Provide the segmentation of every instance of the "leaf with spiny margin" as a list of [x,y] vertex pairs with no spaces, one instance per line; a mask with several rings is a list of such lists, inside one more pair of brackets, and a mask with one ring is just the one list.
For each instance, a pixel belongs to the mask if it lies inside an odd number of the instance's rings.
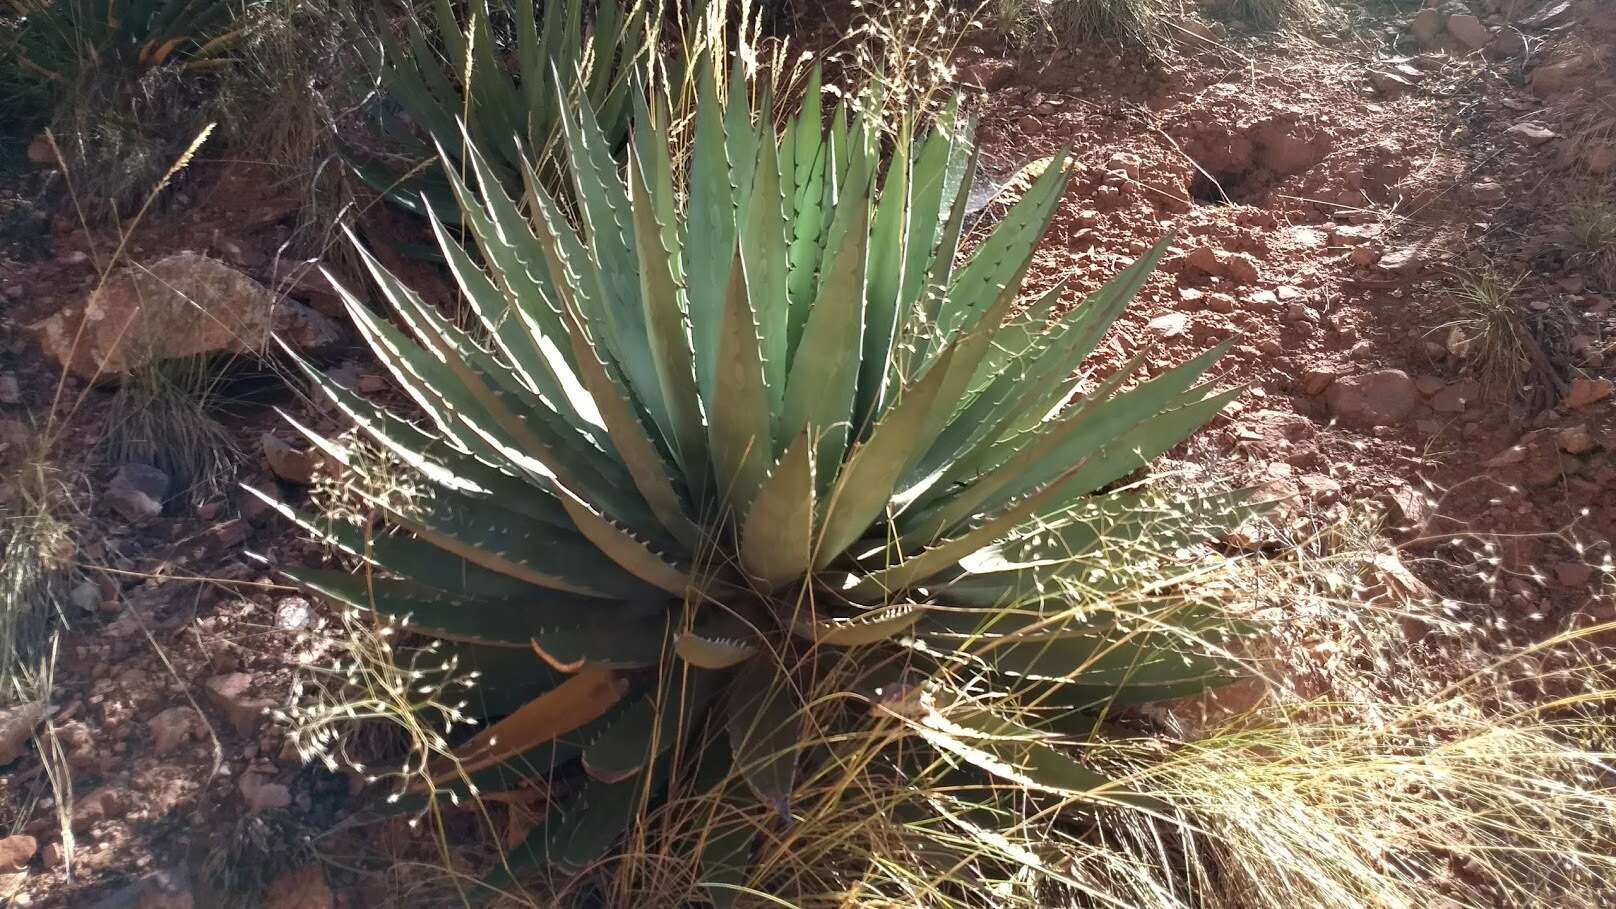
[[[543,452],[552,470],[632,516],[638,510],[632,500],[619,497],[609,469],[620,465],[599,456],[602,450],[590,439],[583,436],[513,379],[508,369],[473,344],[465,333],[436,312],[355,240],[355,246],[373,279],[400,318],[427,348],[398,344],[398,352],[429,392],[452,404],[461,422],[478,435],[495,435],[500,443],[519,442],[524,450]],[[378,320],[354,314],[385,335],[391,327]]]
[[790,245],[787,253],[788,270],[787,369],[794,362],[802,333],[813,306],[821,268],[825,227],[828,220],[825,199],[828,185],[835,183],[829,174],[829,146],[821,134],[820,70],[817,66],[812,72],[804,96],[803,108],[791,127],[793,177],[785,189],[789,207],[787,222],[790,232]]
[[910,126],[906,122],[888,168],[872,226],[867,277],[865,323],[858,390],[853,419],[854,433],[862,435],[891,396],[886,387],[900,315],[904,260],[904,241],[908,228],[911,182],[908,133]]
[[[470,227],[487,264],[505,286],[511,305],[524,311],[534,321],[544,327],[544,337],[557,338],[564,332],[554,300],[556,291],[529,222],[490,171],[486,160],[474,145],[468,145],[466,158],[478,180],[479,197],[472,197],[446,156],[444,168],[466,223]],[[522,173],[524,184],[537,192],[543,186],[524,161]],[[563,350],[560,355],[566,359],[570,354]]]
[[675,539],[694,540],[698,530],[685,513],[683,503],[673,483],[669,465],[655,445],[628,396],[630,392],[615,364],[603,360],[578,312],[566,305],[562,312],[583,384],[596,404],[608,435],[635,485],[659,522]]
[[759,157],[739,241],[741,254],[745,262],[747,283],[752,309],[758,323],[765,382],[769,391],[771,420],[781,412],[786,381],[788,300],[787,284],[788,270],[786,231],[780,165],[771,125],[766,116],[758,134]]
[[1112,397],[1112,393],[1148,356],[1143,351],[1104,382],[1075,409],[1046,425],[1024,447],[958,494],[903,524],[903,534],[911,545],[928,542],[980,511],[988,511],[1043,483],[1067,466],[1086,458],[1131,429],[1148,424],[1164,411],[1187,402],[1181,396],[1228,348],[1222,344],[1125,393]]
[[1047,481],[1065,466],[1090,457],[1094,452],[1115,447],[1115,440],[1139,428],[1148,437],[1161,432],[1171,436],[1177,421],[1165,421],[1161,414],[1200,400],[1192,387],[1233,344],[1227,341],[1139,386],[1081,411],[1052,427],[993,475],[1011,481],[996,488],[979,507],[989,510]]
[[308,380],[326,395],[336,408],[372,439],[428,481],[451,492],[489,500],[501,507],[554,527],[571,530],[572,524],[554,495],[546,488],[535,485],[453,448],[449,444],[347,389],[292,350],[288,345],[281,343],[283,355],[303,371]]
[[595,253],[593,264],[602,285],[608,331],[600,331],[591,324],[597,338],[605,338],[610,357],[628,377],[628,383],[642,400],[660,402],[662,394],[648,345],[645,315],[640,299],[639,257],[635,249],[630,198],[590,106],[581,104],[576,127],[569,115],[561,118],[569,145],[575,187],[588,228],[590,244]]
[[575,875],[591,867],[623,834],[637,816],[642,799],[661,790],[665,784],[669,769],[669,759],[664,757],[654,763],[648,779],[639,775],[619,783],[608,783],[592,780],[576,795],[558,805],[557,809],[533,835],[533,840],[542,837],[542,854],[526,861],[538,860],[562,875]]
[[[969,330],[981,322],[989,331],[998,329],[997,323],[983,322],[992,302],[1000,297],[1004,289],[1019,283],[1039,239],[1045,231],[1069,180],[1069,174],[1064,166],[1050,166],[972,255],[968,262],[950,284],[938,317],[938,328],[945,337],[955,331]],[[1055,165],[1063,165],[1068,152],[1063,150],[1055,156]]]
[[563,485],[559,485],[561,502],[581,534],[609,558],[638,578],[665,591],[681,597],[687,593],[694,582],[686,567],[670,560],[634,534],[632,530],[621,526]]
[[823,277],[788,375],[779,430],[781,438],[792,438],[809,429],[818,435],[818,484],[824,491],[834,479],[845,448],[858,380],[864,318],[865,276],[869,242],[869,183],[866,156],[856,155],[848,174],[827,245],[827,261],[834,265]]
[[863,646],[886,641],[912,628],[924,614],[924,610],[914,605],[897,605],[874,610],[861,616],[849,618],[813,618],[801,615],[792,625],[793,632],[817,645],[841,647]]
[[767,476],[773,457],[770,393],[766,386],[757,327],[749,298],[748,281],[742,251],[738,246],[732,261],[719,338],[715,379],[724,392],[709,403],[710,444],[719,492],[730,509],[739,516],[748,513]]
[[719,343],[729,263],[734,253],[736,218],[722,112],[711,65],[699,64],[695,135],[690,154],[686,215],[688,228],[685,240],[687,301],[698,390],[707,413],[712,413],[718,401],[717,372]]
[[440,218],[428,200],[423,199],[423,208],[437,242],[444,255],[445,263],[461,292],[487,333],[525,384],[563,412],[581,429],[583,422],[567,398],[551,364],[547,362],[533,335],[525,330],[521,321],[513,317],[508,299],[458,242],[448,235]]
[[903,393],[870,434],[867,442],[854,446],[826,506],[822,530],[816,547],[815,568],[823,569],[842,554],[886,510],[898,479],[918,451],[930,441],[922,435],[937,403],[937,396],[960,345],[951,345],[936,360],[921,380]]
[[743,664],[729,688],[731,698],[726,706],[726,726],[736,769],[759,799],[782,818],[789,817],[790,796],[794,787],[798,753],[801,748],[802,710],[790,678],[778,668],[772,655],[765,654]]
[[621,615],[581,615],[573,622],[540,629],[530,638],[529,645],[544,662],[558,671],[569,674],[592,668],[635,669],[656,665],[663,660],[668,646],[671,614],[665,603],[633,607],[636,611],[625,620]]
[[[1140,352],[1091,389],[1080,402],[1056,418],[1039,422],[1037,428],[1021,435],[1011,434],[995,443],[990,434],[976,450],[960,458],[929,479],[935,493],[918,495],[906,490],[904,498],[916,500],[920,506],[899,520],[901,532],[909,535],[906,542],[916,544],[929,542],[982,508],[982,504],[1017,481],[1016,469],[1036,461],[1079,430],[1086,430],[1092,413],[1111,402],[1114,394],[1149,357],[1149,350]],[[1109,437],[1084,436],[1104,445]],[[1142,410],[1133,413],[1138,420],[1147,419]],[[999,429],[1015,417],[1002,417]]]
[[649,196],[647,176],[635,152],[631,152],[628,170],[642,285],[641,299],[644,306],[650,351],[665,399],[668,424],[662,427],[694,496],[700,503],[709,471],[707,441],[697,384],[692,370],[693,359],[676,281],[677,263],[663,240],[657,213],[661,205]]
[[601,716],[627,693],[628,683],[610,669],[589,669],[574,675],[555,688],[525,705],[515,713],[485,729],[457,749],[454,762],[440,762],[431,774],[435,779],[449,778],[478,770],[522,753],[567,733]]
[[455,597],[408,580],[368,577],[330,569],[284,566],[277,571],[302,586],[326,598],[408,624],[408,628],[443,639],[496,647],[528,649],[534,636],[547,628],[578,621],[580,617],[599,618],[603,610],[612,613],[614,625],[643,620],[652,611],[645,605],[606,601],[596,598],[553,592],[542,597],[522,600]]
[[763,486],[741,530],[741,564],[748,574],[773,589],[802,577],[811,565],[816,495],[814,441],[810,433],[804,432],[794,440]]
[[1001,538],[1032,518],[1044,518],[1068,509],[1075,500],[1145,464],[1191,435],[1244,390],[1239,388],[1207,396],[1204,391],[1192,392],[1193,402],[1161,414],[1113,439],[1091,458],[1070,467],[1035,492],[966,532],[921,552],[899,564],[870,573],[858,582],[849,595],[862,600],[901,590],[926,580],[972,553]]
[[[754,170],[758,157],[758,135],[752,123],[751,103],[747,93],[751,83],[747,78],[743,54],[737,53],[734,57],[728,81],[728,97],[724,113],[724,127],[727,157],[731,168],[732,204],[737,213],[744,210],[748,193],[754,178]],[[769,124],[771,112],[766,98],[760,109],[764,112],[761,119]],[[772,124],[768,131],[772,136]]]
[[[444,592],[477,598],[510,598],[543,596],[544,589],[513,577],[489,570],[420,539],[396,534],[369,535],[360,529],[338,521],[317,521],[292,509],[256,487],[244,485],[242,489],[309,534],[315,540],[390,573],[408,577],[422,584]],[[646,595],[643,585],[639,592],[626,597]]]
[[662,689],[639,698],[620,716],[585,747],[580,763],[591,778],[607,782],[618,782],[636,775],[660,754],[687,737],[719,690],[719,677],[712,673],[696,671],[686,674],[685,684],[680,685],[676,679],[668,684],[679,686],[677,690]]
[[756,646],[738,638],[713,637],[696,631],[683,631],[676,636],[674,644],[675,653],[686,662],[701,669],[717,670],[730,668],[750,658],[758,652]]
[[[961,208],[971,185],[964,179],[967,165],[972,156],[971,124],[968,117],[961,123],[961,97],[955,95],[926,138],[915,157],[912,172],[909,226],[905,239],[905,260],[899,310],[902,319],[919,300],[935,259],[953,258],[957,249],[945,244],[939,249],[940,236],[953,220],[956,208]],[[949,272],[936,273],[937,284],[947,284]]]

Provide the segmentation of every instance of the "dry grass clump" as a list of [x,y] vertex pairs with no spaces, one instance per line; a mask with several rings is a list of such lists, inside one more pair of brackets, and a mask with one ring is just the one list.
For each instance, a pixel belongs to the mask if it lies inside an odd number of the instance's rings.
[[1606,291],[1616,289],[1616,203],[1607,195],[1590,195],[1574,201],[1568,206],[1566,216],[1566,234],[1568,242],[1569,264],[1584,271]]
[[1042,10],[1050,29],[1059,42],[1070,44],[1094,44],[1123,48],[1153,57],[1163,53],[1171,36],[1173,18],[1181,11],[1179,4],[1169,0],[1053,0]]
[[1457,358],[1468,363],[1480,377],[1501,387],[1516,387],[1532,364],[1531,355],[1532,336],[1518,309],[1515,294],[1521,283],[1520,279],[1509,280],[1491,272],[1460,277],[1450,293],[1451,314],[1448,320],[1432,330],[1432,334]]
[[1222,6],[1227,15],[1236,20],[1256,28],[1268,30],[1285,28],[1304,30],[1316,24],[1328,14],[1328,8],[1322,0],[1226,0]]
[[223,390],[223,365],[214,358],[191,357],[153,360],[137,368],[118,385],[111,406],[114,417],[108,425],[102,443],[104,455],[113,465],[132,462],[151,465],[168,474],[177,489],[189,488],[197,497],[219,492],[226,486],[243,455],[232,434],[218,419],[227,402]]

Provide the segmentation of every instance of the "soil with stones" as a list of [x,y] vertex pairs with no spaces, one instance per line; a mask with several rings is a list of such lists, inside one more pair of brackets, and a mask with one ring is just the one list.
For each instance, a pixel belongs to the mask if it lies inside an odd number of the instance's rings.
[[[1516,639],[1540,638],[1572,624],[1616,619],[1608,557],[1616,525],[1616,288],[1559,242],[1566,209],[1582,194],[1616,188],[1616,22],[1601,2],[1479,2],[1369,9],[1315,37],[1250,37],[1227,25],[1194,23],[1172,57],[1150,69],[1095,49],[1008,51],[985,43],[962,50],[961,78],[983,88],[980,139],[988,169],[1005,176],[1066,146],[1075,150],[1076,174],[1028,280],[1032,290],[1066,280],[1071,304],[1166,236],[1169,256],[1092,362],[1100,376],[1142,351],[1156,373],[1220,341],[1232,344],[1218,379],[1248,390],[1169,464],[1270,492],[1297,514],[1333,515],[1377,502],[1405,558],[1426,583]],[[266,711],[285,705],[297,660],[327,608],[273,582],[263,563],[320,556],[239,484],[298,499],[310,467],[273,407],[323,429],[340,430],[339,421],[262,369],[247,377],[225,422],[242,456],[216,486],[176,496],[167,480],[106,459],[102,441],[121,418],[113,391],[61,374],[29,327],[86,298],[117,237],[75,229],[66,208],[10,217],[0,276],[0,454],[8,469],[48,430],[78,544],[51,696],[33,742],[16,735],[0,784],[0,888],[19,906],[219,906],[253,893],[268,907],[388,906],[385,885],[345,855],[357,836],[343,830],[356,788],[348,777],[301,764]],[[186,196],[138,224],[127,258],[147,263],[184,250],[215,258],[343,327],[334,296],[285,253],[299,200],[247,163],[209,159],[205,150],[176,190]],[[1515,285],[1509,303],[1529,330],[1525,366],[1512,378],[1480,370],[1452,326],[1460,282],[1490,272]],[[349,332],[320,350],[322,364],[377,392],[386,386]],[[45,170],[17,175],[7,199],[30,199]],[[361,834],[405,850],[409,831],[390,827]],[[1015,191],[1015,180],[981,216],[991,223]],[[62,799],[50,775],[67,767],[72,798]],[[0,507],[20,508],[20,490],[0,486]]]

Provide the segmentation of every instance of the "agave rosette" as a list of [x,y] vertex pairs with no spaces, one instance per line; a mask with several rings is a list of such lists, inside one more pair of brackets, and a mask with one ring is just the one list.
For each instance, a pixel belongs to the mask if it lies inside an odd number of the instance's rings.
[[[826,117],[815,76],[803,109],[780,128],[753,113],[741,78],[721,100],[710,72],[701,79],[693,146],[679,169],[667,148],[665,106],[636,95],[628,162],[620,167],[590,105],[560,119],[572,206],[564,209],[525,161],[523,198],[507,197],[499,171],[474,141],[444,169],[467,240],[428,210],[445,261],[476,324],[461,328],[366,254],[366,264],[397,325],[344,292],[354,323],[425,419],[412,423],[310,369],[309,374],[368,437],[418,473],[422,492],[405,504],[375,496],[389,533],[285,513],[369,567],[364,576],[328,569],[284,569],[310,589],[448,641],[484,669],[486,730],[461,746],[443,785],[506,786],[523,773],[558,774],[583,782],[516,853],[575,871],[607,850],[643,794],[664,785],[674,747],[700,733],[703,753],[775,812],[788,812],[802,733],[799,687],[788,677],[830,651],[881,652],[921,673],[958,659],[1026,685],[1058,686],[1069,715],[1197,691],[1229,674],[1217,655],[1186,653],[1180,639],[1222,626],[1208,610],[1178,610],[1169,627],[1105,620],[1072,604],[1111,544],[1144,537],[1170,552],[1243,517],[1237,496],[1212,496],[1145,520],[1137,491],[1116,484],[1203,425],[1236,394],[1202,381],[1219,349],[1133,384],[1142,357],[1087,387],[1073,375],[1163,255],[1165,242],[1069,312],[1058,315],[1059,286],[1018,307],[1023,279],[1069,178],[1061,155],[968,256],[959,254],[976,161],[971,123],[956,106],[922,136],[903,132],[884,159],[874,123],[843,105]],[[919,730],[944,744],[980,734],[961,754],[968,762],[1056,792],[1103,787],[1103,779],[1018,720],[966,708]],[[341,443],[308,433],[339,464],[353,456]],[[719,844],[742,856],[748,839]]]

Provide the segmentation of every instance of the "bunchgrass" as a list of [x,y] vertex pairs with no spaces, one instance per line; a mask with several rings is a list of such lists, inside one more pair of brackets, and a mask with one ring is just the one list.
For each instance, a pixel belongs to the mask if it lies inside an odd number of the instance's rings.
[[235,438],[219,419],[229,403],[222,390],[229,357],[187,357],[151,360],[133,369],[119,384],[110,406],[112,414],[103,439],[103,454],[111,464],[138,463],[150,465],[169,475],[175,489],[189,489],[199,498],[222,491],[243,456]]
[[1568,261],[1574,267],[1583,270],[1605,291],[1616,290],[1616,203],[1608,195],[1590,195],[1572,202],[1566,210],[1566,233],[1568,244]]
[[1045,7],[1049,28],[1062,44],[1093,45],[1115,48],[1119,50],[1154,57],[1164,52],[1171,36],[1171,24],[1176,5],[1169,0],[1054,0]]
[[1460,277],[1450,291],[1450,316],[1431,333],[1457,359],[1465,363],[1483,379],[1505,387],[1517,385],[1532,365],[1531,350],[1532,338],[1519,310],[1516,296],[1521,280],[1505,279],[1492,271]]

